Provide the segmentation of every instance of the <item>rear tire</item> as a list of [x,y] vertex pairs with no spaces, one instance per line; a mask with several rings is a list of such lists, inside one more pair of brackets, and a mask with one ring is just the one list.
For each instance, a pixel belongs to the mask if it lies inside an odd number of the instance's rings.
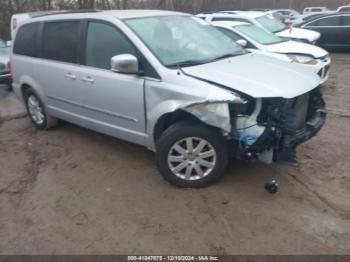
[[208,186],[216,182],[222,176],[227,165],[228,157],[228,152],[225,139],[217,129],[199,123],[185,122],[181,122],[175,124],[167,129],[162,135],[157,144],[156,163],[159,171],[163,178],[175,186],[187,188],[200,188]]
[[57,125],[57,119],[49,115],[44,105],[39,97],[36,93],[32,88],[28,88],[24,90],[23,95],[28,115],[35,127],[41,130],[46,130],[52,128]]

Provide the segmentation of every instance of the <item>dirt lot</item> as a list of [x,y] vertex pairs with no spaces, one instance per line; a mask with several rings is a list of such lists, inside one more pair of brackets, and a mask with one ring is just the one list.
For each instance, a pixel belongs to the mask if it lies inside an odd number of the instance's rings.
[[162,180],[155,167],[153,154],[141,147],[124,142],[66,123],[51,131],[41,132],[35,130],[12,94],[0,90],[0,182],[0,254],[169,254],[346,254],[350,254],[350,73],[350,55],[333,55],[334,64],[331,78],[324,87],[324,91],[329,110],[329,117],[326,126],[318,136],[298,149],[299,164],[292,166],[278,166],[280,192],[276,195],[268,195],[262,185],[271,178],[271,167],[257,163],[232,162],[224,179],[210,188],[197,190],[186,190],[174,188]]

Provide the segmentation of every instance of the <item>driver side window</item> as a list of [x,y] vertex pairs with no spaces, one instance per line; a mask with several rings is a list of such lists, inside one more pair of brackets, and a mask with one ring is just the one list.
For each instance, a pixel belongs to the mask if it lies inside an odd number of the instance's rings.
[[129,40],[125,37],[123,33],[113,26],[105,23],[97,22],[89,22],[88,27],[86,42],[85,61],[85,65],[98,68],[105,69],[109,70],[111,66],[111,57],[122,54],[131,54],[137,56],[136,50]]

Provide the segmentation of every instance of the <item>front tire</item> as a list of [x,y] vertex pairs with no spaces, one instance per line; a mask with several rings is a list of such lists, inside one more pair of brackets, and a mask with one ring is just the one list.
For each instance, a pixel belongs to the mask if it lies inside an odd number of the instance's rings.
[[49,115],[44,105],[39,97],[36,93],[32,88],[29,88],[24,90],[24,94],[23,94],[26,107],[28,115],[30,118],[35,127],[41,130],[46,130],[51,128],[57,125],[57,119]]
[[169,127],[162,135],[157,144],[156,161],[158,169],[165,180],[178,187],[191,188],[199,188],[208,186],[216,182],[222,176],[227,165],[228,157],[227,145],[224,138],[217,129],[199,123],[181,122]]

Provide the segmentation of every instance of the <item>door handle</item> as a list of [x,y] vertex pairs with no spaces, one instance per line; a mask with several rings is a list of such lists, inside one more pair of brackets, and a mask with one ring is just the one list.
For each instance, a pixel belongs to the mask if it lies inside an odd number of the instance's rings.
[[65,75],[66,79],[75,80],[77,79],[77,76],[71,73],[68,73]]
[[87,77],[82,77],[81,80],[82,81],[85,83],[92,84],[96,81],[91,77],[89,76],[85,76]]

